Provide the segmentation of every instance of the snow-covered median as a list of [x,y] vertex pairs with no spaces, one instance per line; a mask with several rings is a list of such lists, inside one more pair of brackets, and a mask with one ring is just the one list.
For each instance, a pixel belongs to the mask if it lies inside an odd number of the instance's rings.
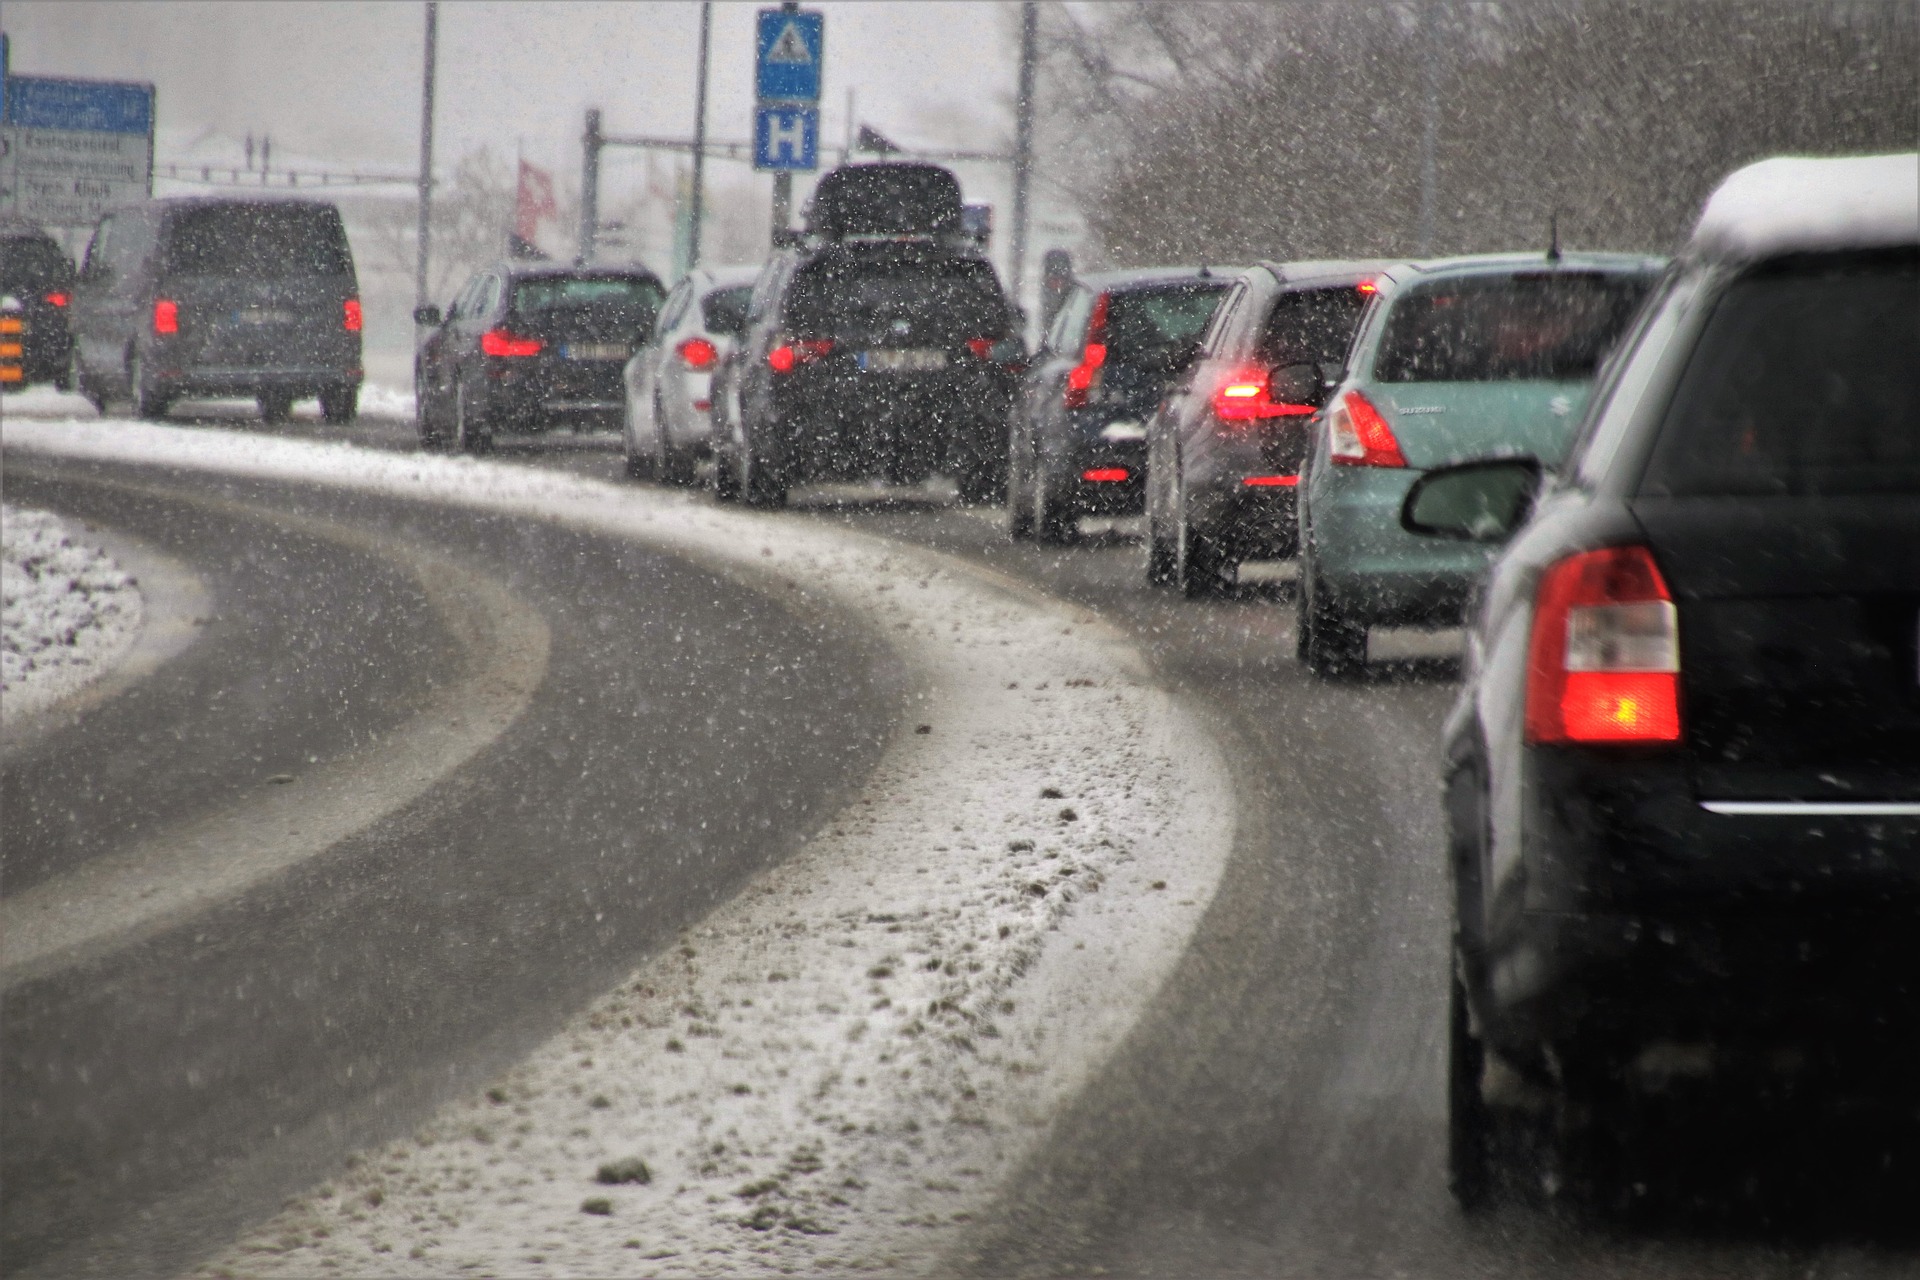
[[142,622],[142,598],[135,580],[77,526],[47,511],[0,503],[0,707],[9,721],[36,711],[96,680],[130,650]]
[[1211,897],[1231,844],[1233,807],[1218,749],[1151,676],[1128,640],[1093,616],[960,561],[796,517],[722,511],[695,499],[464,459],[407,457],[204,430],[37,424],[9,431],[9,446],[345,485],[547,519],[650,542],[724,566],[770,591],[811,596],[860,613],[893,639],[913,669],[922,697],[863,791],[803,852],[763,875],[576,1018],[564,1032],[482,1094],[450,1104],[409,1139],[363,1157],[206,1266],[207,1274],[729,1274],[929,1271],[1040,1137],[1052,1116],[1126,1034],[1173,964]]

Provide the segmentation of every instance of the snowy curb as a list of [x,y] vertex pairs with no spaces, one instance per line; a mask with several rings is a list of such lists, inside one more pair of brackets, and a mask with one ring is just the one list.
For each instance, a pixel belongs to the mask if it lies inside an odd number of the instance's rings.
[[369,1153],[205,1267],[205,1274],[742,1274],[930,1271],[1044,1132],[1053,1115],[1126,1034],[1177,958],[1214,891],[1231,845],[1233,803],[1217,747],[1149,676],[1129,642],[1093,617],[954,559],[796,518],[728,512],[685,497],[464,460],[392,455],[219,432],[82,423],[9,428],[8,447],[342,485],[562,521],[728,563],[774,590],[823,591],[893,636],[925,694],[862,792],[804,851],[754,881],[483,1094],[447,1106],[409,1141]]
[[0,701],[6,721],[13,722],[42,711],[107,673],[132,650],[143,619],[143,602],[138,585],[100,546],[71,523],[43,510],[0,504]]

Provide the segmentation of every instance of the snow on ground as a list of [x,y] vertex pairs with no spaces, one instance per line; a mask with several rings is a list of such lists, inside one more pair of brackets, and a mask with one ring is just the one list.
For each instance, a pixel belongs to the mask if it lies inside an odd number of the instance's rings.
[[872,778],[806,849],[762,876],[572,1020],[562,1033],[483,1092],[452,1102],[407,1140],[367,1153],[205,1266],[203,1274],[716,1274],[932,1272],[1077,1088],[1126,1034],[1180,953],[1212,894],[1231,844],[1233,803],[1217,747],[1149,675],[1129,641],[1094,617],[965,562],[795,517],[720,509],[683,494],[618,486],[464,458],[395,455],[203,429],[40,422],[9,430],[9,447],[345,485],[544,518],[647,541],[705,560],[772,592],[857,611],[888,637],[913,668],[921,695]]
[[144,608],[138,584],[79,527],[47,511],[0,504],[0,705],[9,721],[42,709],[100,677],[130,650],[139,632]]
[[359,404],[360,413],[369,417],[411,421],[415,415],[415,397],[413,391],[369,382],[362,386]]

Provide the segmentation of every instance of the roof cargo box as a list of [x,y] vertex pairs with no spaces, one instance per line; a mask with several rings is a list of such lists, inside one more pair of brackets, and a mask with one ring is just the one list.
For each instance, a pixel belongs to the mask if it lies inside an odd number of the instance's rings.
[[822,176],[805,212],[808,232],[831,239],[862,236],[928,235],[949,236],[962,233],[962,201],[959,183],[952,172],[940,166],[921,163],[890,162],[842,166]]

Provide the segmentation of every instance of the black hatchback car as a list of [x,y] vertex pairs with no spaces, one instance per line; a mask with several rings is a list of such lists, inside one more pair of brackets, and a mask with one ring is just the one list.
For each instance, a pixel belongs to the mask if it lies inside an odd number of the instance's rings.
[[1135,515],[1141,510],[1147,469],[1146,426],[1170,381],[1183,370],[1236,275],[1202,266],[1098,273],[1083,277],[1067,292],[1022,383],[1010,427],[1007,502],[1011,535],[1056,543],[1071,540],[1083,515]]
[[13,297],[19,310],[12,317],[20,323],[19,334],[0,337],[0,346],[19,345],[19,353],[0,351],[0,390],[13,390],[36,383],[52,383],[61,390],[70,389],[71,343],[69,319],[75,267],[57,241],[33,223],[0,222],[0,296]]
[[1187,371],[1147,422],[1147,579],[1153,585],[1171,585],[1198,596],[1232,583],[1242,560],[1291,557],[1298,548],[1296,497],[1317,413],[1329,384],[1337,382],[1381,264],[1354,262],[1265,263],[1242,273]]
[[1898,1090],[1910,1118],[1920,1029],[1920,487],[1920,160],[1911,155],[1834,160],[1772,159],[1734,173],[1710,199],[1690,242],[1599,379],[1572,456],[1535,503],[1537,465],[1528,459],[1483,460],[1428,473],[1407,494],[1401,521],[1414,534],[1494,541],[1532,514],[1490,570],[1469,635],[1465,688],[1445,731],[1446,813],[1456,903],[1450,1085],[1453,1187],[1471,1205],[1499,1179],[1516,1080],[1550,1091],[1569,1170],[1613,1151],[1623,1109],[1674,1078],[1771,1078],[1773,1096],[1886,1085]]
[[127,397],[139,417],[158,418],[180,397],[255,397],[265,421],[285,420],[295,400],[316,395],[328,422],[345,423],[355,415],[362,378],[362,311],[353,259],[339,211],[331,202],[280,198],[184,197],[155,200],[110,212],[98,223],[77,281],[71,308],[78,389],[103,410],[110,396]]
[[504,263],[475,272],[443,315],[436,306],[419,309],[415,323],[431,327],[415,359],[416,425],[422,448],[450,445],[474,453],[491,447],[496,433],[538,433],[555,424],[616,427],[624,408],[623,368],[636,350],[649,342],[665,291],[656,275],[641,267],[573,267],[535,263]]
[[939,472],[953,475],[963,502],[992,501],[1005,487],[1005,420],[1025,353],[1011,308],[990,262],[960,230],[958,182],[938,166],[890,164],[848,166],[823,177],[804,238],[775,252],[754,287],[745,332],[725,362],[716,392],[723,416],[715,431],[716,493],[722,499],[741,497],[756,505],[780,505],[793,484],[824,480],[879,478],[899,484],[918,483]]

